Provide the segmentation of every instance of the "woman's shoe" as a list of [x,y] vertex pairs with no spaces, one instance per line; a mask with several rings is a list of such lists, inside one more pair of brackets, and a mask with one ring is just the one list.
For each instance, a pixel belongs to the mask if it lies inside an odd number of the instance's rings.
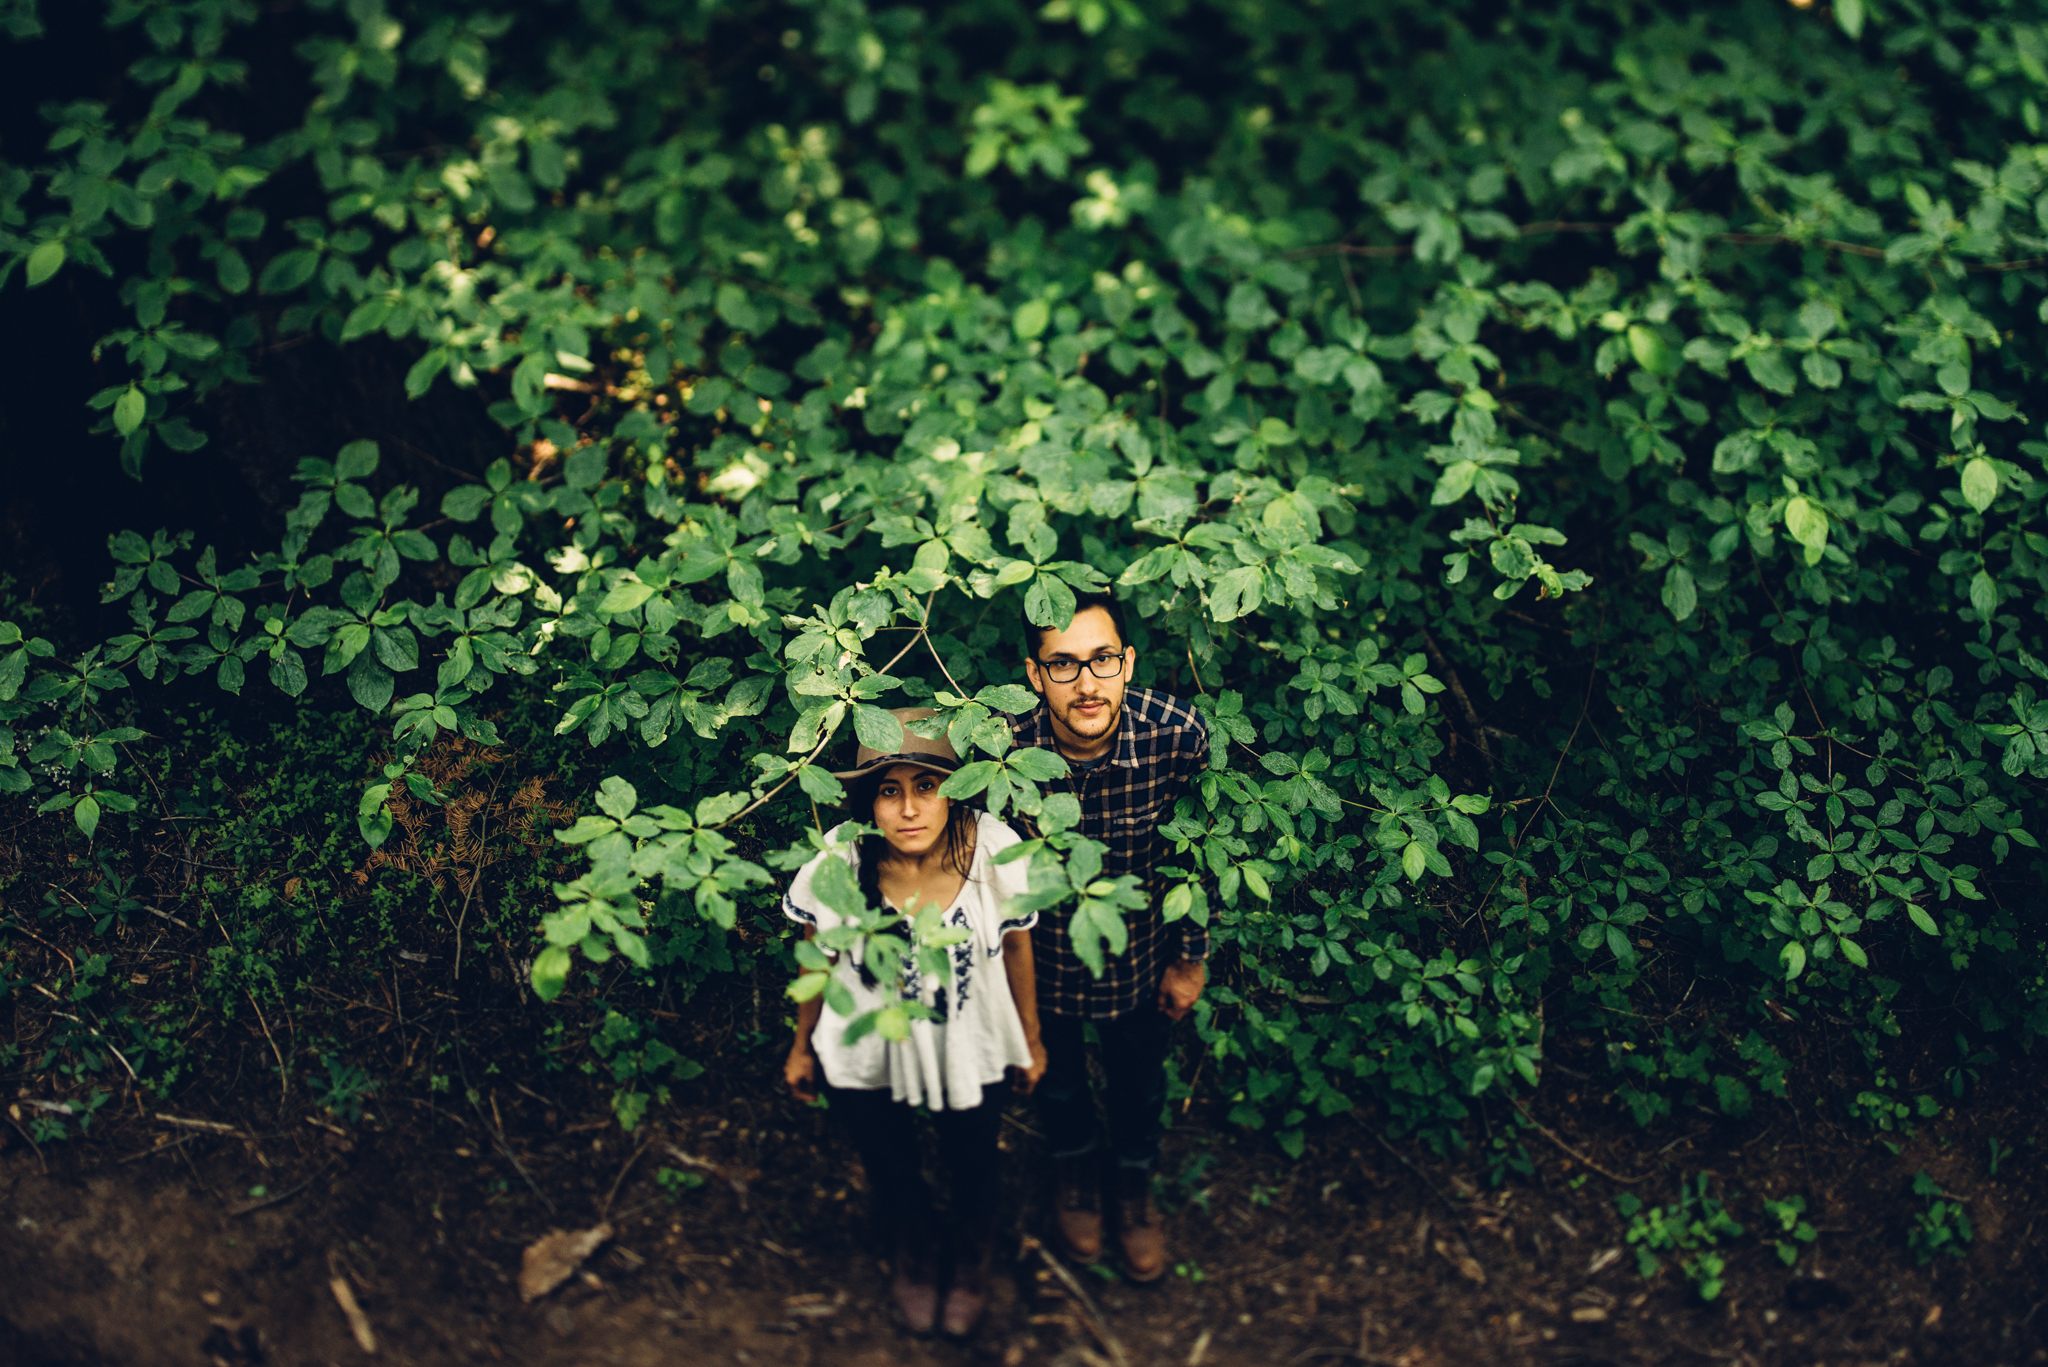
[[939,1316],[940,1300],[936,1265],[929,1248],[903,1245],[897,1248],[891,1285],[891,1295],[902,1326],[916,1335],[928,1335],[933,1331]]
[[955,1258],[950,1287],[944,1299],[939,1326],[941,1332],[949,1338],[963,1340],[971,1336],[979,1325],[988,1304],[994,1251],[992,1241],[982,1240],[964,1250]]

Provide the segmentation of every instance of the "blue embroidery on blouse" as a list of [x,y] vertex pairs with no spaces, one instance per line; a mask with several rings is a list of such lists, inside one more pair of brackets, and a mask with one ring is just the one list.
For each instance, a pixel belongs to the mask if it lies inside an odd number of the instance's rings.
[[[970,984],[974,964],[971,938],[953,946],[953,961],[957,986],[957,1001],[964,1008],[969,998]],[[959,928],[966,928],[970,925],[965,908],[956,908],[949,919],[952,925]]]
[[817,919],[813,914],[799,906],[786,894],[782,900],[782,909],[788,918],[816,927]]

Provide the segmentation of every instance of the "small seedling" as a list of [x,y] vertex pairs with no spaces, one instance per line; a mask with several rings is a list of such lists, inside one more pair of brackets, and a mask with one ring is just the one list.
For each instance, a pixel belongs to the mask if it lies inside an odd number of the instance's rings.
[[1913,1183],[1913,1193],[1928,1200],[1927,1208],[1916,1214],[1908,1232],[1908,1243],[1919,1265],[1925,1266],[1943,1251],[1958,1258],[1967,1256],[1967,1245],[1974,1240],[1974,1231],[1963,1203],[1946,1191],[1925,1171],[1917,1173]]
[[656,1184],[672,1204],[686,1194],[704,1186],[706,1180],[703,1173],[691,1170],[662,1167],[656,1172]]
[[363,1101],[377,1090],[378,1085],[360,1066],[344,1063],[332,1054],[323,1057],[327,1075],[323,1078],[314,1074],[310,1084],[316,1102],[332,1116],[352,1124],[359,1123]]
[[1668,1207],[1648,1206],[1631,1193],[1623,1193],[1615,1199],[1621,1214],[1630,1221],[1625,1240],[1636,1247],[1639,1274],[1646,1279],[1656,1276],[1663,1266],[1656,1252],[1677,1253],[1680,1270],[1697,1288],[1703,1300],[1713,1301],[1724,1286],[1725,1259],[1713,1249],[1725,1238],[1740,1238],[1746,1230],[1728,1214],[1724,1204],[1707,1193],[1709,1174],[1701,1173],[1693,1183],[1679,1182],[1679,1201]]
[[1774,1240],[1774,1247],[1782,1263],[1788,1267],[1793,1266],[1798,1258],[1801,1244],[1812,1243],[1817,1237],[1817,1231],[1803,1217],[1808,1207],[1804,1196],[1794,1195],[1783,1200],[1763,1202],[1764,1210],[1778,1224],[1780,1231],[1785,1237]]

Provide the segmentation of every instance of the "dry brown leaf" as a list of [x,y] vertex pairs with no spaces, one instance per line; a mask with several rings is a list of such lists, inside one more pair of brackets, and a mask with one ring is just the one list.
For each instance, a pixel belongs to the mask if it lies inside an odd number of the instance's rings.
[[585,1259],[612,1236],[613,1230],[609,1223],[602,1223],[590,1229],[575,1232],[552,1230],[524,1250],[519,1282],[522,1299],[529,1302],[553,1290],[567,1280]]
[[1461,1275],[1476,1284],[1484,1285],[1487,1279],[1483,1268],[1469,1253],[1461,1248],[1454,1250],[1443,1240],[1437,1240],[1434,1245],[1436,1251],[1455,1266]]

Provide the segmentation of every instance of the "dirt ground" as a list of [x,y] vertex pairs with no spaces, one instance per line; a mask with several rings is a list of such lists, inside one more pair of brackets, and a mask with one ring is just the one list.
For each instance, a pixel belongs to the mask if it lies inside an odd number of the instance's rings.
[[[1528,1133],[1533,1170],[1490,1188],[1483,1166],[1388,1145],[1368,1119],[1331,1122],[1292,1163],[1261,1141],[1229,1135],[1196,1103],[1170,1135],[1164,1182],[1176,1268],[1161,1286],[1135,1289],[1090,1268],[1074,1274],[1087,1306],[1024,1244],[976,1341],[964,1346],[903,1338],[880,1309],[886,1277],[869,1244],[858,1167],[825,1116],[775,1096],[773,1047],[733,1050],[656,1123],[624,1136],[589,1083],[573,1073],[481,1077],[477,1101],[393,1082],[351,1126],[293,1096],[200,1088],[169,1107],[130,1097],[100,1114],[91,1139],[32,1148],[14,1125],[0,1161],[0,1361],[25,1367],[367,1363],[331,1284],[345,1282],[376,1342],[375,1360],[397,1363],[928,1365],[1403,1364],[2012,1364],[2046,1362],[2042,1253],[2048,1225],[2036,1147],[2037,1070],[1986,1081],[1978,1101],[1886,1144],[1816,1110],[1769,1102],[1740,1125],[1698,1115],[1647,1134],[1553,1080],[1535,1108],[1549,1134]],[[1726,1290],[1707,1305],[1672,1270],[1645,1282],[1623,1242],[1616,1192],[1669,1203],[1679,1177],[1707,1170],[1751,1233],[1730,1243]],[[1905,1244],[1913,1175],[1923,1169],[1969,1206],[1977,1235],[1967,1255],[1916,1268]],[[615,1233],[566,1286],[528,1305],[515,1288],[524,1247],[551,1228],[586,1229],[604,1217]],[[1016,1104],[1002,1132],[1019,1235],[1042,1229],[1041,1155],[1030,1109]],[[1756,1232],[1759,1201],[1801,1191],[1819,1235],[1789,1271]],[[2020,1148],[1993,1178],[1983,1155],[1992,1135]]]

